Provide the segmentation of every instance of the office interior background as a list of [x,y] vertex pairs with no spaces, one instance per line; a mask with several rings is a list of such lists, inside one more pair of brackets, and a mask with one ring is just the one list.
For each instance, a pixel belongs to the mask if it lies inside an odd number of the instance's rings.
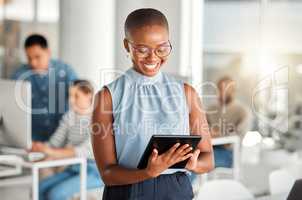
[[[123,24],[128,13],[137,8],[146,7],[152,7],[160,10],[167,16],[170,27],[170,36],[173,49],[168,62],[164,67],[164,71],[190,83],[196,88],[199,93],[205,108],[217,100],[217,91],[214,86],[219,78],[225,75],[232,77],[236,82],[236,97],[248,107],[252,113],[249,130],[241,142],[238,159],[234,162],[239,162],[239,177],[236,181],[240,182],[255,198],[262,198],[266,196],[273,196],[270,183],[271,173],[277,170],[297,166],[301,170],[302,155],[301,151],[302,143],[302,93],[301,89],[302,79],[302,1],[295,0],[166,0],[46,0],[1,0],[0,5],[0,78],[9,78],[13,71],[22,63],[26,62],[23,45],[25,38],[31,33],[41,33],[47,37],[54,58],[59,58],[72,65],[79,75],[92,81],[96,89],[98,89],[131,66],[123,45]],[[215,174],[209,175],[212,180],[232,177],[227,170],[220,170]],[[203,183],[202,177],[194,187],[201,188]],[[298,174],[296,178],[302,178],[302,173]],[[280,193],[284,194],[290,191],[286,190]],[[217,187],[217,192],[224,189]]]

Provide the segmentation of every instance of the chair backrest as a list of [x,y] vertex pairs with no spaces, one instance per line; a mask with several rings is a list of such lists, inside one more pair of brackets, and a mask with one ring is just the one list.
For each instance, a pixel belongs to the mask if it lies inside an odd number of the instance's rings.
[[297,178],[294,174],[291,173],[288,169],[284,168],[285,169],[279,169],[271,172],[269,176],[269,187],[271,195],[284,193],[289,193],[290,190],[294,184],[294,183]]
[[224,199],[231,200],[253,200],[254,198],[250,191],[243,185],[239,182],[235,180],[227,179],[219,179],[215,180],[209,181],[203,184],[200,189],[196,199],[194,200],[208,200],[206,199],[213,200],[220,200]]
[[212,144],[213,146],[220,145],[224,145],[231,144],[231,145],[233,149],[233,167],[231,168],[233,172],[233,176],[235,178],[233,179],[240,180],[240,143],[241,141],[239,136],[233,135],[235,136],[230,136],[215,138],[212,139]]

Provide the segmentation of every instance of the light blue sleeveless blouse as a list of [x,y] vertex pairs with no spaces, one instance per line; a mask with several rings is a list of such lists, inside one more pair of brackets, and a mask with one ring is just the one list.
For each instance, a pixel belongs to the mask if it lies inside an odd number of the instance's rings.
[[[129,168],[136,168],[145,149],[150,139],[153,134],[189,135],[189,115],[184,88],[184,83],[162,72],[152,77],[145,76],[137,72],[132,68],[107,86],[111,94],[113,106],[113,116],[114,120],[113,125],[117,157],[119,165]],[[161,174],[173,173],[177,171],[187,171],[182,169],[168,169]]]

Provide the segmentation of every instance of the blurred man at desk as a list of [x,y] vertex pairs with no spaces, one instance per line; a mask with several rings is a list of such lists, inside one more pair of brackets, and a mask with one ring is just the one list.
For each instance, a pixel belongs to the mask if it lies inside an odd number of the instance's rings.
[[76,79],[77,76],[73,69],[68,65],[58,60],[51,59],[51,52],[48,46],[48,42],[44,36],[37,34],[32,34],[25,41],[24,47],[28,62],[28,64],[24,64],[13,74],[11,78],[17,80],[26,80],[31,82],[32,90],[32,139],[36,141],[46,141],[50,138],[51,134],[55,132],[61,118],[68,108],[68,90],[70,82]]
[[[219,137],[223,137],[233,135],[237,135],[243,138],[245,134],[249,127],[250,118],[250,114],[248,109],[241,103],[237,100],[235,100],[235,91],[236,87],[235,85],[235,81],[229,77],[225,76],[220,79],[217,84],[218,90],[218,103],[209,107],[207,111],[207,118],[210,128],[212,138]],[[215,166],[218,167],[232,167],[233,159],[233,154],[226,144],[221,146],[214,146]]]

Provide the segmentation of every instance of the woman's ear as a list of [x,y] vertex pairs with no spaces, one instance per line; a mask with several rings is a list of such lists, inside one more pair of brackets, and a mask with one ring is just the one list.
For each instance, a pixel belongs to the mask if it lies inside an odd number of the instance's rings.
[[128,40],[126,38],[122,41],[124,42],[124,47],[128,53],[130,52]]

